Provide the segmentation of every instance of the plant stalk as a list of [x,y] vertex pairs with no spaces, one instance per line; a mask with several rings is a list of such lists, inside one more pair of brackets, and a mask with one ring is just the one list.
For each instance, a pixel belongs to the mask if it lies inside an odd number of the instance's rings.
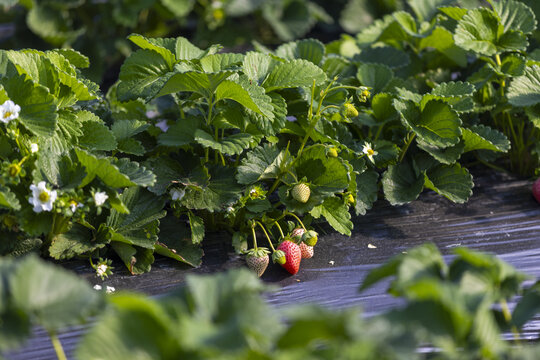
[[57,357],[58,360],[67,360],[67,358],[64,351],[60,341],[56,333],[52,332],[48,332],[54,349],[56,353]]

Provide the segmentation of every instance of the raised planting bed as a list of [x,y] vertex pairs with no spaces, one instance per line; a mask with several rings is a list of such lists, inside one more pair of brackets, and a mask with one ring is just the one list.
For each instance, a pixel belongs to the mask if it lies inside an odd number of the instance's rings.
[[[277,290],[268,294],[267,299],[272,306],[280,308],[295,304],[316,303],[329,308],[361,307],[366,317],[386,311],[403,303],[386,293],[387,282],[378,284],[362,293],[357,291],[368,272],[386,261],[391,257],[415,246],[428,242],[435,243],[448,260],[454,247],[462,246],[495,254],[521,271],[535,278],[540,277],[540,206],[531,195],[532,182],[508,175],[484,170],[476,174],[474,194],[466,205],[456,205],[430,192],[424,192],[416,202],[400,207],[394,207],[385,202],[377,202],[373,210],[365,216],[354,218],[355,229],[351,238],[337,234],[330,230],[319,238],[314,258],[302,261],[300,271],[292,277],[277,265],[270,266],[262,278],[266,282],[278,286]],[[91,283],[115,287],[116,291],[125,290],[141,292],[155,296],[163,295],[182,285],[187,274],[221,272],[228,269],[245,266],[244,260],[224,245],[220,234],[213,233],[206,242],[203,265],[195,269],[183,266],[169,259],[161,258],[156,261],[151,272],[133,277],[118,263],[114,274],[103,283],[88,266],[86,261],[73,261],[62,263],[64,267],[74,271]],[[23,349],[8,354],[7,358],[15,360],[32,359],[52,359],[55,355],[50,340],[44,330],[36,329],[34,336]],[[58,336],[69,356],[86,327],[76,327]],[[533,321],[525,326],[521,336],[527,339],[537,339],[540,328],[540,320],[537,315]]]

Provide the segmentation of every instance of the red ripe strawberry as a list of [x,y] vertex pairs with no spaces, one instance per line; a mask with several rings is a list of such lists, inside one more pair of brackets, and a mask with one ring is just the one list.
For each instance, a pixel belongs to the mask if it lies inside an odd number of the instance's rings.
[[308,245],[303,242],[301,242],[299,246],[299,247],[301,251],[301,255],[302,259],[308,259],[313,257],[314,253],[314,247]]
[[291,274],[295,274],[298,272],[301,260],[301,251],[299,246],[295,243],[289,240],[285,240],[278,246],[278,250],[284,251],[286,258],[286,262],[281,266]]
[[538,178],[533,184],[532,191],[533,195],[538,202],[540,203],[540,178]]
[[246,261],[249,268],[256,273],[259,278],[265,271],[269,263],[268,249],[264,248],[258,248],[256,249],[251,249],[247,252]]
[[304,183],[300,183],[296,185],[295,185],[292,190],[292,197],[297,201],[301,203],[307,203],[310,197],[311,193],[310,189],[308,185]]

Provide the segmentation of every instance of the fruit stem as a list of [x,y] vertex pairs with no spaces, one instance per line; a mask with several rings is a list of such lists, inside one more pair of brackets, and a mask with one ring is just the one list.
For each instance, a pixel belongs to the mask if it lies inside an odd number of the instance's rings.
[[274,252],[276,251],[272,243],[268,233],[263,225],[258,221],[256,221],[256,223],[263,231],[268,241],[271,248]]
[[307,230],[303,223],[297,215],[293,213],[286,211],[286,215],[289,215],[297,219],[297,220],[305,231],[307,231]]
[[286,237],[285,236],[283,231],[281,227],[277,221],[274,222],[274,223],[277,227],[280,233],[282,238]]
[[60,341],[57,336],[55,332],[49,332],[49,335],[58,360],[67,360],[67,358],[64,351]]
[[257,250],[258,249],[257,244],[255,229],[255,224],[252,224],[251,230],[252,228],[253,244],[255,250]]
[[[505,299],[501,299],[500,302],[501,307],[504,318],[507,323],[510,324],[512,319],[510,311],[507,303]],[[520,334],[516,326],[512,325],[511,327],[514,338],[517,343],[521,342],[520,341]]]

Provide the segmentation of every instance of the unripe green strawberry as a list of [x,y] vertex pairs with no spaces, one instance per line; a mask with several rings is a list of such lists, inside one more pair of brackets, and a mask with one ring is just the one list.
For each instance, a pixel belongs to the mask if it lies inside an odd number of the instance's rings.
[[301,239],[305,231],[303,228],[295,228],[291,233],[290,237],[296,242],[298,243]]
[[347,118],[351,118],[356,117],[359,115],[358,111],[353,104],[349,103],[345,103],[343,106],[344,110],[344,113]]
[[333,148],[328,149],[327,154],[330,157],[334,157],[334,158],[338,156],[338,152],[336,148],[332,147]]
[[273,262],[278,264],[281,265],[285,264],[286,260],[286,257],[284,252],[280,250],[276,250],[272,255],[272,258]]
[[308,259],[313,257],[314,253],[314,247],[312,246],[310,246],[303,242],[302,241],[299,245],[299,247],[301,251],[301,255],[302,259]]
[[260,278],[265,271],[269,263],[269,258],[268,256],[269,250],[265,248],[258,248],[256,249],[250,249],[247,253],[246,258],[246,262],[249,268],[256,273]]
[[318,233],[313,230],[310,230],[303,234],[302,238],[302,242],[306,243],[309,246],[315,246],[318,240]]
[[295,185],[292,190],[292,197],[297,201],[302,203],[306,203],[309,199],[311,193],[310,189],[308,185],[304,183],[300,183],[300,184]]

